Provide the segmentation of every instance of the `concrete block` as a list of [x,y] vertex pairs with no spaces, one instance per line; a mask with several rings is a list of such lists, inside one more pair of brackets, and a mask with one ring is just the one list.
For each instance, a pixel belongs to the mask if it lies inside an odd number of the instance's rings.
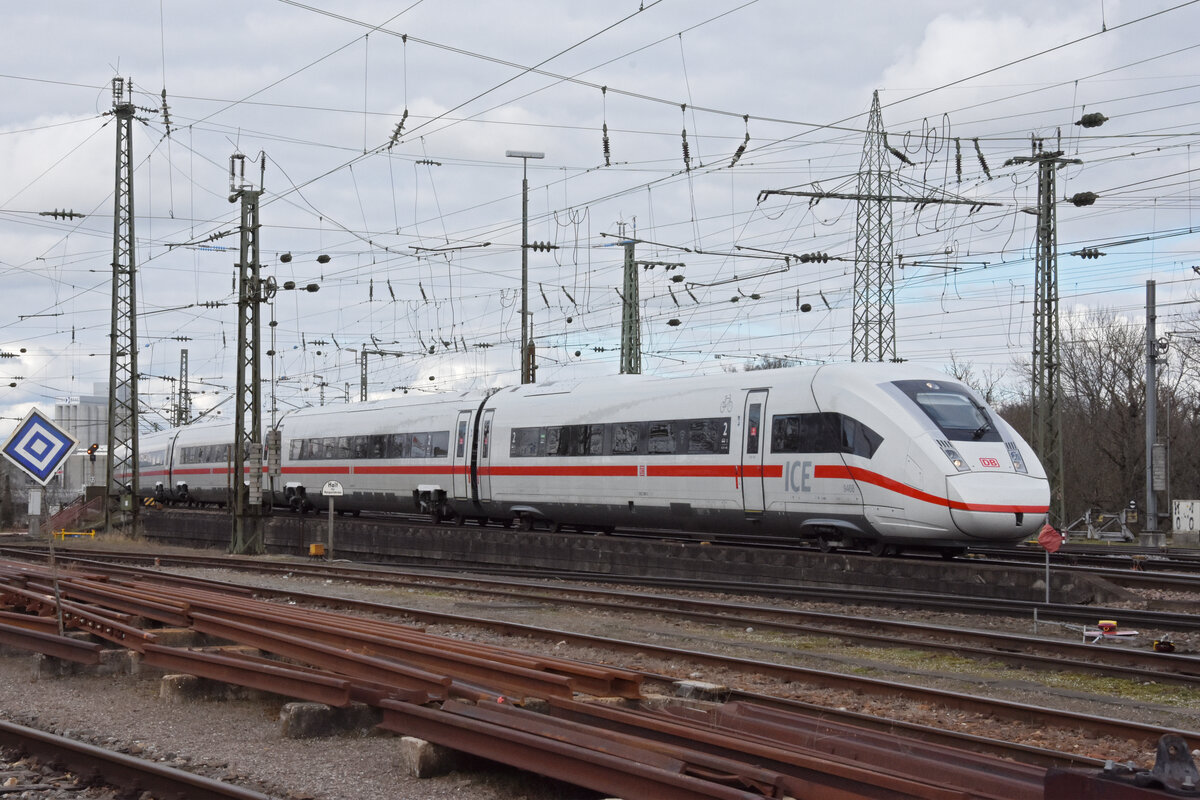
[[404,736],[400,741],[398,765],[403,774],[416,778],[429,778],[438,777],[466,766],[467,756],[460,752],[416,737]]
[[270,695],[262,691],[220,681],[187,674],[163,674],[160,683],[160,699],[168,703],[179,703],[207,701],[259,700]]
[[169,704],[180,704],[218,698],[223,695],[224,689],[222,684],[196,676],[187,674],[167,674],[162,677],[160,684],[159,696],[161,700]]
[[729,692],[728,687],[722,685],[695,680],[674,681],[676,695],[683,698],[719,702],[725,700]]
[[105,676],[112,675],[132,675],[137,668],[137,655],[134,651],[122,649],[107,649],[100,652],[100,664],[94,670],[94,674]]
[[382,719],[382,711],[361,703],[353,703],[346,707],[333,707],[320,703],[296,701],[285,704],[280,711],[281,735],[285,738],[297,739],[326,737],[346,733],[368,733],[373,731]]
[[1175,547],[1192,548],[1200,547],[1200,531],[1182,531],[1176,530],[1171,535],[1171,546]]
[[44,654],[38,653],[33,656],[31,663],[33,680],[43,680],[54,679],[79,674],[85,666]]

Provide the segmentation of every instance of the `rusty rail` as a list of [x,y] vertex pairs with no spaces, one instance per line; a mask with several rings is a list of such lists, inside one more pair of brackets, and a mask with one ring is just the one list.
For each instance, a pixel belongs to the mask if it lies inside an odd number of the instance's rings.
[[113,751],[107,750],[70,739],[0,720],[0,745],[58,764],[77,774],[84,782],[93,779],[126,789],[129,796],[137,796],[143,791],[160,798],[186,798],[190,800],[273,800],[268,795]]
[[[381,708],[384,727],[624,798],[741,800],[818,796],[835,800],[884,797],[915,800],[1042,800],[1046,769],[740,702],[712,710],[622,708],[579,701],[578,695],[595,694],[639,699],[641,674],[439,637],[409,625],[264,602],[244,595],[234,599],[198,584],[161,586],[149,579],[60,573],[57,577],[58,601],[50,592],[48,574],[36,568],[11,568],[0,562],[0,596],[13,607],[44,614],[60,608],[67,624],[141,653],[144,664],[337,706],[359,700]],[[100,646],[0,621],[0,641],[86,663],[98,662]],[[153,632],[135,627],[145,621],[190,627],[194,631],[296,661],[289,664],[249,654],[162,646]],[[754,663],[754,669],[786,672],[790,679],[826,679],[828,673]],[[716,657],[645,644],[618,643],[695,659]],[[547,700],[548,714],[515,705],[509,698]],[[840,677],[856,687],[886,684]],[[612,640],[584,637],[593,643],[612,645]]]

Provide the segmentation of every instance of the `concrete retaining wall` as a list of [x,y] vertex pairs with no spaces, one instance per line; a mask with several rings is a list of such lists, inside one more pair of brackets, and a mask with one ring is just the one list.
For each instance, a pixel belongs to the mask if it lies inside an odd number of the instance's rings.
[[[384,524],[350,517],[336,517],[334,524],[334,558],[347,560],[448,567],[476,564],[531,567],[546,570],[620,577],[665,577],[811,587],[863,588],[896,591],[918,589],[922,592],[1033,601],[1045,599],[1041,570],[1017,570],[965,560],[871,558],[805,551],[786,551],[695,542],[638,540],[619,537],[525,532],[497,527],[432,527]],[[220,512],[163,511],[149,511],[141,515],[147,537],[164,543],[226,550],[232,535],[232,517]],[[328,522],[327,516],[286,514],[268,518],[264,538],[269,553],[307,557],[310,544],[327,544]],[[1109,602],[1122,598],[1118,589],[1088,576],[1077,577],[1051,571],[1054,602]]]

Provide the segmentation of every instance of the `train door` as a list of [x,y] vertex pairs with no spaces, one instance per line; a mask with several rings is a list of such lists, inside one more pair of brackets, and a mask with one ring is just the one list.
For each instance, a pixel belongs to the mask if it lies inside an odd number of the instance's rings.
[[745,403],[741,472],[742,493],[745,511],[751,513],[760,513],[764,511],[763,459],[767,440],[763,433],[766,417],[767,389],[748,391]]
[[468,487],[469,481],[469,462],[468,435],[471,411],[459,411],[455,428],[455,442],[452,454],[452,478],[453,498],[458,499],[467,499],[469,495]]
[[478,500],[485,503],[491,501],[491,485],[490,462],[494,436],[493,422],[494,408],[484,411],[480,428],[480,434],[478,457]]

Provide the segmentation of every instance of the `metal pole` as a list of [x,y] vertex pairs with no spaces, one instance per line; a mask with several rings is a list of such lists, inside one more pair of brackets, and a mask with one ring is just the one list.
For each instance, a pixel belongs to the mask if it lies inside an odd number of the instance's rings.
[[262,282],[260,275],[260,202],[263,194],[262,175],[265,170],[265,156],[260,155],[260,181],[257,189],[245,182],[245,157],[236,153],[230,160],[230,202],[240,202],[241,213],[239,258],[238,347],[238,363],[235,396],[236,401],[231,475],[234,525],[230,549],[233,554],[259,554],[265,552],[262,481],[263,451],[261,389],[261,366],[259,346],[261,339],[261,304],[270,300],[274,284]]
[[505,156],[522,159],[523,167],[522,193],[521,292],[521,348],[520,352],[521,384],[533,383],[533,361],[529,354],[528,280],[528,190],[527,169],[528,159],[533,158],[540,159],[544,158],[544,153],[531,151],[518,151],[508,150]]
[[[1045,602],[1048,606],[1050,602],[1050,550],[1045,550]],[[1036,608],[1035,610],[1035,626],[1036,624]]]
[[135,108],[131,100],[131,88],[119,77],[112,81],[114,107],[112,112],[116,118],[116,140],[112,277],[112,318],[110,331],[108,437],[105,492],[109,497],[105,506],[105,528],[113,532],[114,499],[120,504],[122,521],[127,509],[131,517],[130,531],[134,537],[138,536],[138,460],[138,391],[136,269],[132,128]]
[[1156,400],[1157,396],[1156,377],[1157,348],[1156,335],[1156,281],[1148,280],[1146,286],[1146,387],[1145,472],[1146,520],[1143,531],[1152,534],[1157,531],[1157,501],[1153,477],[1153,452],[1157,437],[1156,422]]
[[520,352],[521,374],[521,384],[532,383],[528,361],[528,198],[527,159],[523,159],[522,204],[522,215],[521,312],[521,348]]
[[625,257],[623,279],[624,293],[623,300],[620,374],[641,374],[640,345],[640,297],[638,273],[635,258],[635,242],[627,239],[624,243]]
[[328,499],[328,520],[327,543],[327,560],[332,562],[334,558],[334,496],[331,495]]

